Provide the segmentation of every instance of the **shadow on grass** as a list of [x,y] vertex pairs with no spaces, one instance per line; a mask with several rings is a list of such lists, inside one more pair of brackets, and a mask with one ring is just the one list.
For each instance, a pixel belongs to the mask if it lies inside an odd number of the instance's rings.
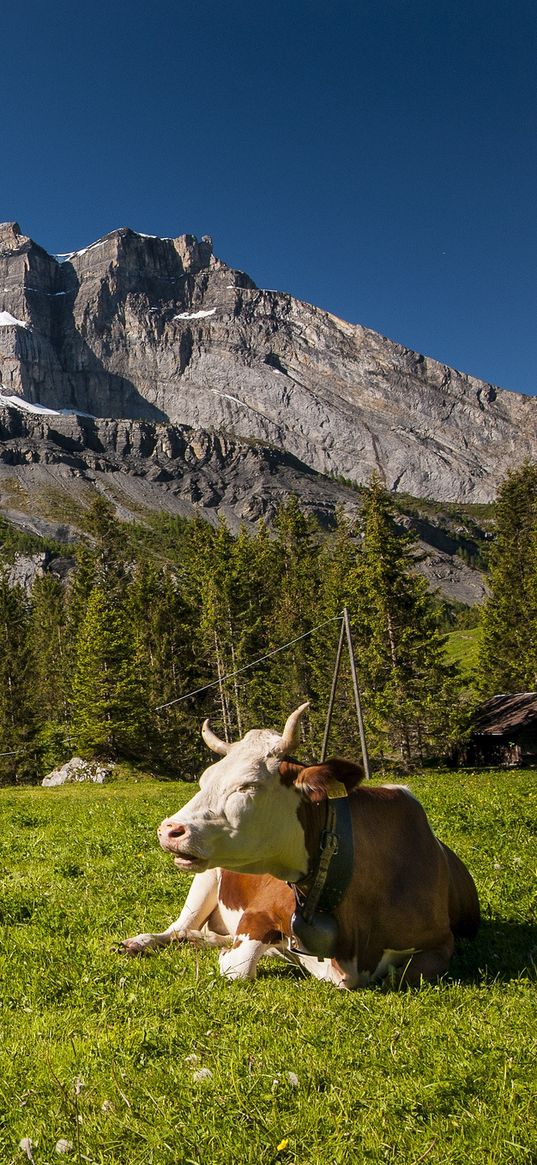
[[482,923],[476,939],[471,942],[458,942],[449,969],[449,978],[459,980],[466,983],[507,982],[525,975],[536,978],[537,966],[537,924],[530,922],[519,922],[500,919],[484,919]]
[[[523,976],[537,980],[537,924],[530,922],[518,922],[499,919],[485,919],[482,923],[476,939],[472,941],[459,940],[456,944],[455,952],[443,981],[447,983],[455,981],[467,984],[482,984],[514,981]],[[259,979],[287,978],[291,976],[297,979],[309,978],[309,974],[301,967],[273,959],[268,964],[261,963],[258,972]],[[376,989],[387,990],[386,985]]]

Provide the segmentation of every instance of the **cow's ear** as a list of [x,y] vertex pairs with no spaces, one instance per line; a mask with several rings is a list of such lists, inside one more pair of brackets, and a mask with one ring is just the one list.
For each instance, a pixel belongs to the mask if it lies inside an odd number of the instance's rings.
[[295,783],[300,774],[304,770],[304,765],[290,760],[282,760],[278,766],[278,770],[280,775],[281,783],[288,787]]
[[316,802],[345,796],[359,785],[363,778],[364,774],[361,766],[350,761],[333,758],[320,764],[302,768],[295,781],[296,787],[306,796],[308,800]]

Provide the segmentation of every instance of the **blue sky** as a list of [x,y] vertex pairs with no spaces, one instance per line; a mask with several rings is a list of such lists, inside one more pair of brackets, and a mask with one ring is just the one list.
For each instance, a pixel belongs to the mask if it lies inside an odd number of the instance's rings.
[[287,0],[241,3],[230,0],[94,0],[93,4],[30,0],[3,9],[0,220],[12,219],[51,252],[71,251],[122,225],[150,234],[211,233],[218,256],[248,272],[260,286],[284,290],[491,382],[524,392],[537,392],[534,333],[537,313],[537,7],[533,0]]

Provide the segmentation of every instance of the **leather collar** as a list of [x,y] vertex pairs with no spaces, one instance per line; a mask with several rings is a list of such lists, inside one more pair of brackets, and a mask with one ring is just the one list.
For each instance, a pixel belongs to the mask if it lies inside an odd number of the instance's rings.
[[290,942],[291,949],[317,955],[320,959],[332,956],[337,940],[338,928],[333,912],[340,903],[350,882],[354,866],[354,850],[352,821],[348,796],[327,800],[325,826],[321,834],[319,848],[307,877],[299,883],[293,884],[296,902],[296,907],[291,924],[292,936]]

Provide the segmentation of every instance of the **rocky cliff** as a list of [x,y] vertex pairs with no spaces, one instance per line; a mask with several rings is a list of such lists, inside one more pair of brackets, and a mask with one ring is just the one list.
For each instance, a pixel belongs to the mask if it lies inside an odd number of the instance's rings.
[[[326,527],[334,524],[337,510],[344,510],[352,520],[361,504],[356,489],[321,475],[285,451],[204,430],[147,421],[120,420],[23,412],[13,407],[0,407],[0,510],[7,519],[26,532],[69,543],[83,523],[84,512],[96,492],[110,500],[122,520],[143,519],[148,512],[165,511],[185,517],[200,513],[213,524],[222,515],[235,532],[241,524],[252,525],[262,518],[269,522],[290,493],[300,497],[302,506]],[[482,600],[485,588],[481,574],[464,563],[459,552],[473,553],[476,549],[472,528],[443,514],[432,519],[401,516],[402,525],[412,526],[419,539],[419,568],[433,589],[439,589],[446,598],[471,605]],[[36,572],[59,568],[57,558],[50,568],[42,555],[28,559],[19,554],[10,573],[12,580],[29,587]]]
[[[214,435],[196,437],[216,451],[219,441],[262,443],[271,447],[279,469],[270,472],[273,486],[281,476],[287,455],[314,473],[365,483],[377,469],[390,489],[440,500],[489,502],[506,470],[537,453],[537,407],[534,399],[501,390],[402,347],[365,328],[348,323],[283,293],[258,290],[250,278],[213,257],[211,239],[184,235],[174,239],[149,238],[124,228],[71,255],[51,256],[11,223],[0,226],[0,380],[5,406],[75,410],[95,417],[156,424],[149,441],[156,445],[179,426]],[[99,434],[127,434],[130,426],[102,427]],[[251,451],[243,472],[252,472],[262,454]]]

